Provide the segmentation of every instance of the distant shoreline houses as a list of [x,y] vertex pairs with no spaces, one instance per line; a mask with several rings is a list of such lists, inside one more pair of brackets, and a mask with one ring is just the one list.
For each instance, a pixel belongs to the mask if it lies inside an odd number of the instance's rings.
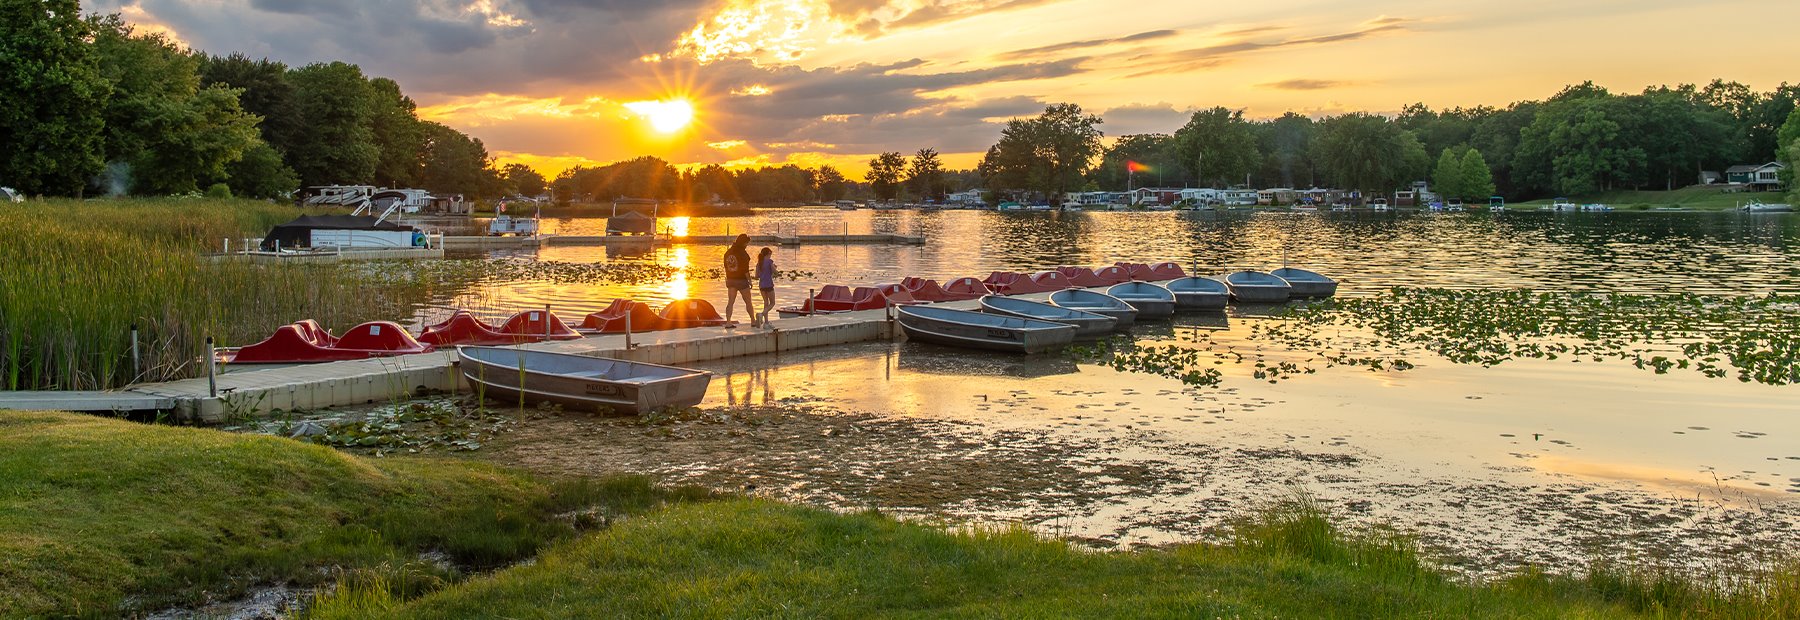
[[1744,191],[1758,192],[1777,191],[1786,189],[1780,179],[1780,173],[1787,166],[1780,162],[1769,162],[1762,164],[1740,164],[1728,168],[1723,175],[1710,171],[1702,172],[1700,182],[1704,184],[1715,184],[1740,185]]

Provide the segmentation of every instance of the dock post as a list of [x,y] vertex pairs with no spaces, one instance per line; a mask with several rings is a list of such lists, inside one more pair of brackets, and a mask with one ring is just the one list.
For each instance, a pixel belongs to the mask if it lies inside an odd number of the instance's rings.
[[[634,348],[632,341],[632,324],[631,313],[632,307],[628,307],[625,319],[625,346],[628,353]],[[634,304],[637,302],[631,302]]]
[[544,308],[544,339],[547,343],[551,338],[551,317],[550,312],[551,306],[547,303]]
[[139,341],[139,330],[137,324],[132,324],[130,328],[130,339],[132,367],[133,373],[132,382],[135,383],[142,375]]
[[803,311],[802,316],[810,316],[816,313],[816,289],[809,288],[807,301],[800,307]]
[[216,378],[217,374],[216,361],[216,350],[214,346],[214,338],[210,336],[206,337],[208,385],[209,387],[209,397],[216,398],[218,394]]
[[226,236],[223,240],[222,254],[230,254],[230,238]]

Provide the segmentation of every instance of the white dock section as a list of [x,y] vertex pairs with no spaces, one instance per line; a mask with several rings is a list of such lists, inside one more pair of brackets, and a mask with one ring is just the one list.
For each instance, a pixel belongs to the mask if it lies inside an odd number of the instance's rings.
[[175,407],[175,399],[130,391],[0,391],[0,409],[27,410],[96,411],[136,411],[169,410]]
[[[141,385],[116,393],[168,404],[154,409],[172,409],[180,421],[216,423],[227,419],[260,416],[276,410],[310,409],[405,400],[424,393],[460,391],[467,388],[456,367],[454,349],[425,354],[271,368],[231,367],[216,378],[217,394],[213,394],[207,378]],[[889,309],[819,316],[779,319],[771,329],[752,328],[745,323],[734,328],[708,327],[632,334],[629,350],[624,335],[595,336],[576,340],[518,346],[530,349],[676,365],[719,359],[893,338],[899,334],[898,325],[891,321]],[[944,304],[953,307],[974,308],[974,301]],[[0,409],[10,408],[8,402],[0,398]]]

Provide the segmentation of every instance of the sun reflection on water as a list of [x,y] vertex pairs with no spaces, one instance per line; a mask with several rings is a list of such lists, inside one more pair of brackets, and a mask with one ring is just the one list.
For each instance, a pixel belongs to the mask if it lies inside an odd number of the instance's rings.
[[[689,249],[684,247],[676,247],[669,250],[668,266],[684,270],[676,272],[665,286],[664,291],[670,300],[688,299],[690,286],[685,268],[690,266]],[[681,220],[684,230],[687,218],[676,218]]]
[[670,236],[677,237],[687,237],[689,234],[690,217],[686,216],[672,217],[666,219],[666,230]]

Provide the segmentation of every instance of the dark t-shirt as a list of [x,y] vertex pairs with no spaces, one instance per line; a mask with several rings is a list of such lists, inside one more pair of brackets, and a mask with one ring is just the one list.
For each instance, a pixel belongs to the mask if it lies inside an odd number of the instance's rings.
[[724,259],[725,278],[732,280],[749,280],[750,257],[747,251],[743,249],[734,249],[727,252]]

